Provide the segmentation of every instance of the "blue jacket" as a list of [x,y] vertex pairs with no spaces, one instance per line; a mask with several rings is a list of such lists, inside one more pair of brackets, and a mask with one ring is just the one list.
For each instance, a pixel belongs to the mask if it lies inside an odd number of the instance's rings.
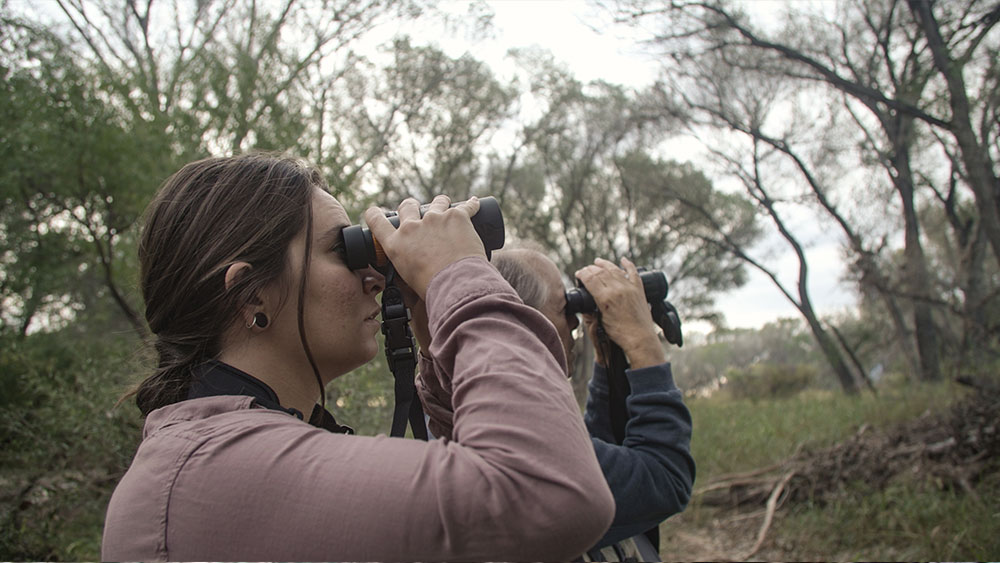
[[657,526],[665,519],[684,510],[689,500],[695,477],[695,464],[690,452],[692,425],[691,417],[674,382],[669,363],[625,371],[632,390],[627,400],[628,419],[623,445],[616,444],[611,430],[608,375],[604,367],[596,364],[589,388],[585,419],[601,467],[614,497],[616,510],[611,527],[595,547],[600,548],[642,533]]

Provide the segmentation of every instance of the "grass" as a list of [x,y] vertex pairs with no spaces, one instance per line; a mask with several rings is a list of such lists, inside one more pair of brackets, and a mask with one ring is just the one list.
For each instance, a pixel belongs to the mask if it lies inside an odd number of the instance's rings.
[[816,391],[803,393],[791,398],[759,401],[731,399],[722,394],[711,397],[686,400],[693,419],[692,453],[697,463],[697,480],[703,483],[718,475],[766,466],[791,456],[799,446],[816,447],[828,446],[853,434],[865,423],[878,429],[916,417],[927,411],[936,411],[947,407],[965,391],[955,383],[943,382],[935,384],[919,384],[879,390],[878,396],[867,392],[851,397],[838,392]]
[[978,489],[979,501],[962,492],[938,489],[925,482],[897,483],[882,491],[872,490],[863,484],[856,484],[841,498],[825,506],[803,506],[795,509],[781,520],[776,531],[789,543],[811,552],[805,558],[829,559],[832,553],[839,560],[884,560],[995,561],[1000,552],[1000,506],[996,503],[1000,496],[1000,481],[995,474],[988,482],[980,483]]
[[[895,479],[888,488],[879,491],[861,482],[851,485],[840,495],[828,502],[787,505],[778,515],[768,534],[768,558],[805,560],[997,560],[1000,551],[1000,476],[995,473],[976,485],[977,499],[967,493],[944,488],[930,479],[918,478]],[[863,424],[883,430],[926,413],[943,411],[968,391],[951,381],[934,384],[902,385],[852,397],[830,392],[811,392],[787,399],[753,401],[732,399],[723,395],[687,401],[694,420],[692,447],[698,473],[696,489],[718,476],[768,466],[791,456],[799,446],[822,449],[855,434]],[[697,497],[681,518],[669,520],[661,528],[664,538],[676,538],[686,530],[718,536],[718,518],[729,518],[714,508],[701,506]],[[740,542],[755,538],[761,518],[747,519],[741,537],[717,538],[723,546],[747,545]],[[664,558],[670,559],[670,539],[663,547]]]

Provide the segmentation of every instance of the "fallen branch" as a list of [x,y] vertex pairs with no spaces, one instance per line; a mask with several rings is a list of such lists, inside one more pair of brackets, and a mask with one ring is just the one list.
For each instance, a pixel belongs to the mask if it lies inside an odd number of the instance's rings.
[[766,509],[761,509],[752,512],[740,514],[727,518],[724,522],[731,523],[754,518],[766,515]]
[[762,546],[772,522],[776,510],[778,505],[778,500],[786,485],[796,473],[794,470],[788,472],[784,476],[773,489],[768,499],[767,504],[765,517],[758,534],[757,541],[748,553],[737,559],[741,561],[745,561],[758,552]]

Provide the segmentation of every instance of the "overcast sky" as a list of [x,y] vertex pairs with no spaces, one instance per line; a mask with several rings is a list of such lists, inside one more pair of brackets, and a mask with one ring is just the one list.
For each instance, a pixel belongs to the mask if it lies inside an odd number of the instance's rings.
[[[634,42],[622,36],[623,31],[598,33],[589,26],[597,23],[591,8],[582,0],[493,0],[488,3],[494,11],[495,38],[470,43],[461,38],[437,38],[443,48],[455,56],[467,51],[492,65],[503,67],[505,53],[511,48],[537,45],[552,52],[556,59],[564,62],[583,82],[599,79],[640,88],[649,84],[657,77],[657,62],[642,54]],[[750,268],[750,281],[744,288],[719,296],[719,307],[731,327],[757,327],[781,317],[800,317],[798,312],[767,277]],[[849,287],[840,281],[844,270],[837,241],[816,233],[809,240],[810,293],[820,314],[839,312],[854,306],[855,299]],[[767,259],[767,265],[776,271],[785,284],[794,291],[798,265],[793,253],[786,252]],[[754,0],[755,9],[773,11],[782,3]],[[455,0],[445,4],[457,14],[465,12],[467,3]],[[698,154],[693,152],[685,156],[672,152],[672,158],[698,163]],[[686,330],[708,330],[707,326],[692,323],[685,326]]]

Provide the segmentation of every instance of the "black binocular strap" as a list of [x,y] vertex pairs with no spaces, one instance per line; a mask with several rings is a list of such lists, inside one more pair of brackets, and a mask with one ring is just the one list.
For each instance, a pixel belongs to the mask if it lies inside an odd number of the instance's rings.
[[[630,367],[627,358],[622,348],[609,338],[600,321],[600,316],[598,312],[597,341],[594,346],[601,346],[606,363],[609,382],[609,405],[612,434],[617,444],[622,445],[624,441],[626,424],[628,420],[627,399],[632,392],[625,372]],[[660,542],[658,526],[654,527],[642,533],[650,542],[658,554]]]
[[405,437],[407,422],[412,427],[414,438],[424,440],[428,439],[422,406],[416,392],[413,381],[415,372],[415,364],[411,361],[396,362],[396,368],[392,369],[395,380],[395,403],[390,436],[397,437]]
[[410,312],[404,303],[401,290],[394,284],[394,271],[390,270],[386,278],[386,283],[382,295],[382,331],[385,338],[385,351],[389,368],[395,380],[394,390],[395,403],[390,436],[404,438],[408,422],[412,428],[414,438],[427,440],[428,436],[422,406],[417,395],[414,382],[416,363],[416,348],[409,324]]
[[624,441],[626,424],[628,420],[627,399],[631,392],[630,386],[625,372],[629,367],[628,360],[622,348],[610,339],[599,319],[597,330],[597,341],[594,346],[601,346],[604,358],[607,363],[607,371],[609,383],[609,411],[612,433],[617,444],[621,445]]

